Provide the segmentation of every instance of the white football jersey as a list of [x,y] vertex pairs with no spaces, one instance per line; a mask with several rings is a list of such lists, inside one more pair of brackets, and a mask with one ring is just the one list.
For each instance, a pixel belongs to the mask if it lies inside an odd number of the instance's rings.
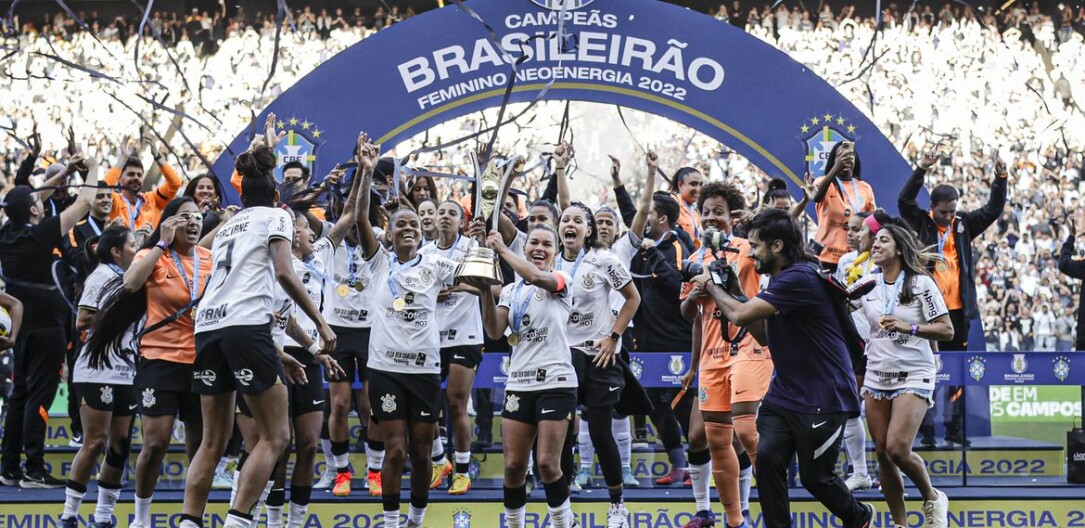
[[[568,336],[570,344],[575,347],[589,341],[596,343],[610,335],[616,318],[611,309],[610,291],[621,289],[632,281],[626,266],[620,262],[613,252],[593,249],[581,254],[579,262],[566,260],[562,254],[556,260],[556,268],[567,273],[571,277],[570,292],[572,299],[572,309],[568,321]],[[586,348],[585,352],[592,356],[599,351],[595,348]]]
[[[436,319],[437,307],[437,296],[441,289],[453,283],[456,262],[433,254],[416,256],[414,261],[402,264],[394,278],[395,296],[388,280],[392,276],[394,253],[381,249],[366,263],[373,278],[372,288],[366,288],[375,311],[369,347],[368,368],[389,372],[415,374],[440,374],[440,346],[439,325]],[[394,301],[397,297],[406,303],[402,310],[394,310]]]
[[[936,367],[930,340],[904,333],[883,330],[879,323],[886,305],[885,299],[891,299],[891,315],[909,324],[926,324],[948,313],[944,298],[934,279],[926,275],[915,276],[913,291],[914,299],[909,305],[901,305],[894,285],[885,284],[881,272],[872,275],[878,282],[877,286],[861,299],[861,310],[868,320],[871,335],[865,350],[868,361],[864,384],[882,390],[893,390],[904,388],[935,389]],[[897,280],[903,279],[903,273]]]
[[506,388],[511,391],[533,391],[551,388],[574,388],[578,386],[577,376],[573,366],[571,352],[567,335],[567,325],[573,302],[567,292],[571,278],[564,272],[557,272],[562,275],[567,286],[563,292],[551,293],[520,280],[503,288],[498,303],[498,307],[508,310],[510,326],[505,335],[511,335],[515,310],[524,309],[523,303],[527,303],[518,331],[519,342],[511,347]]
[[[322,308],[323,291],[324,287],[322,275],[323,265],[315,252],[307,261],[294,257],[293,262],[294,271],[301,281],[310,299],[318,310]],[[314,341],[318,341],[317,326],[296,303],[292,303],[291,311],[301,329]],[[301,347],[291,336],[286,336],[284,326],[284,341],[280,344],[285,347]]]
[[[438,304],[437,319],[442,348],[463,345],[481,345],[483,341],[483,330],[479,297],[468,292],[453,292],[447,301]],[[455,262],[457,266],[462,262],[469,251],[478,246],[477,241],[471,237],[459,236],[450,248],[444,249],[438,247],[436,242],[428,243],[419,250],[419,254],[440,256]]]
[[293,237],[293,223],[287,210],[271,207],[251,207],[239,211],[219,230],[214,239],[212,253],[214,268],[197,311],[195,332],[200,333],[233,326],[269,324],[273,312],[279,309],[272,304],[275,286],[274,270],[269,249],[270,242],[276,239],[283,239],[289,244]]
[[[138,344],[135,340],[133,328],[128,328],[125,332],[121,342],[123,347],[131,352],[126,356],[122,356],[115,350],[110,350],[109,360],[111,364],[110,368],[94,369],[89,366],[89,358],[84,349],[76,359],[73,372],[73,383],[92,383],[122,385],[132,385],[136,371],[136,355],[138,351]],[[99,264],[84,281],[84,288],[77,307],[95,312],[102,310],[111,292],[121,288],[123,272],[120,268],[113,268],[105,264]]]
[[[351,246],[345,240],[337,247],[332,248],[328,238],[322,238],[314,244],[314,255],[324,263],[324,272],[328,280],[324,286],[324,305],[322,314],[330,326],[353,328],[371,328],[373,323],[374,312],[371,300],[373,295],[368,289],[375,284],[371,268],[365,260],[361,246]],[[379,229],[373,229],[379,241],[383,232]],[[361,292],[354,286],[359,283],[363,286]]]

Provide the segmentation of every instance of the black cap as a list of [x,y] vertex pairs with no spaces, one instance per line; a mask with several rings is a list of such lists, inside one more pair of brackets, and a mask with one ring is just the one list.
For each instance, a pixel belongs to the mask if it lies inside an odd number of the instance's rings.
[[29,221],[31,208],[34,202],[33,195],[33,189],[25,185],[18,185],[8,192],[3,201],[4,212],[11,220],[15,224],[24,224]]

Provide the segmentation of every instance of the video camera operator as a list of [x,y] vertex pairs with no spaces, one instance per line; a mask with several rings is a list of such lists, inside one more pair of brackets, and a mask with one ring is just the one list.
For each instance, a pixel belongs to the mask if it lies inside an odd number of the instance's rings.
[[730,267],[720,260],[709,265],[709,273],[698,279],[705,293],[714,300],[724,319],[747,328],[757,341],[771,347],[776,371],[756,419],[759,433],[757,479],[765,525],[770,528],[790,526],[791,521],[786,471],[797,453],[802,485],[809,491],[848,528],[868,526],[874,514],[873,506],[857,501],[834,471],[846,419],[858,415],[859,403],[843,321],[833,303],[838,301],[820,274],[815,257],[805,254],[801,230],[785,211],[766,210],[756,216],[748,225],[750,256],[758,273],[771,275],[771,281],[765,290],[746,303],[735,299],[742,291]]

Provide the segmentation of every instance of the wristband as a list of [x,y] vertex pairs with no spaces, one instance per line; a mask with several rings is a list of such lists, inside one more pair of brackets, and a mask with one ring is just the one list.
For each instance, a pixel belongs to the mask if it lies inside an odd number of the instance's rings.
[[313,343],[309,346],[308,351],[314,356],[318,355],[320,351],[320,347],[318,342],[317,341],[313,341]]
[[154,246],[160,249],[164,252],[166,252],[169,246],[165,241],[159,240]]
[[610,338],[616,342],[617,342],[621,339],[621,335],[617,332],[612,331],[609,336]]
[[911,327],[911,335],[914,336],[918,336],[919,329],[919,325],[917,324],[912,324]]

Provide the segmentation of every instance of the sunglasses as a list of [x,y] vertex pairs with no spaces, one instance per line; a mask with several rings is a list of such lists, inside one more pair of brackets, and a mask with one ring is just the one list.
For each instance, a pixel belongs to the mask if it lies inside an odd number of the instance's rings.
[[196,223],[202,222],[203,216],[201,213],[180,213],[176,216],[187,222],[198,222]]

